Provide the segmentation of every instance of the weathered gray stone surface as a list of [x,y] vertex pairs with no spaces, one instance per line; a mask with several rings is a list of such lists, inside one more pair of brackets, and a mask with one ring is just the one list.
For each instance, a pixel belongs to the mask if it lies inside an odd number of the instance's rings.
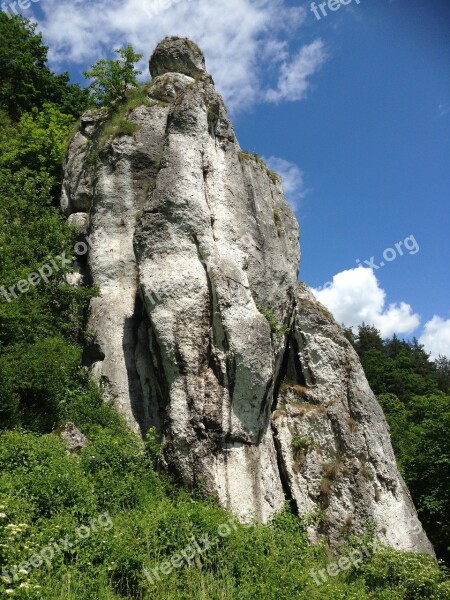
[[312,538],[323,532],[335,545],[345,531],[361,531],[366,524],[374,521],[379,536],[385,543],[398,548],[416,549],[433,554],[433,550],[422,529],[408,491],[397,469],[387,425],[382,410],[368,384],[358,357],[341,328],[327,311],[314,297],[305,284],[299,284],[297,289],[294,325],[289,336],[276,407],[272,420],[276,443],[280,456],[280,465],[288,486],[290,495],[300,515],[322,510],[325,523],[311,532]]
[[84,434],[72,423],[66,423],[56,431],[56,434],[66,443],[67,447],[67,452],[71,454],[80,450],[88,444],[88,440]]
[[89,335],[84,361],[134,429],[144,435],[152,425],[163,435],[165,465],[186,485],[193,486],[200,482],[243,519],[255,517],[265,523],[290,498],[301,514],[321,511],[325,520],[310,531],[313,538],[323,534],[334,544],[343,528],[360,531],[372,518],[381,537],[394,546],[432,552],[397,470],[386,423],[357,358],[337,324],[297,280],[300,259],[298,223],[283,196],[281,182],[258,158],[241,151],[222,101],[205,69],[203,55],[192,42],[170,37],[159,44],[150,61],[153,79],[148,89],[148,102],[129,111],[124,117],[136,126],[134,135],[104,135],[107,114],[89,111],[85,116],[68,152],[61,206],[90,248],[81,270],[84,281],[98,284],[102,295],[90,302]]
[[197,45],[190,40],[185,38],[173,37],[168,37],[158,44],[151,56],[149,63],[150,74],[153,78],[166,73],[179,73],[193,77],[200,75],[206,72],[204,55]]

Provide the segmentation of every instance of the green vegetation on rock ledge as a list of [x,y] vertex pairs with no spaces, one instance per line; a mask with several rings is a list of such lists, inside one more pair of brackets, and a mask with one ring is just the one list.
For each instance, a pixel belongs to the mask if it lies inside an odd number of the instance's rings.
[[240,160],[250,160],[255,162],[263,168],[273,183],[275,184],[281,181],[280,176],[275,172],[269,169],[266,164],[258,154],[245,151],[239,151],[238,155]]
[[257,306],[259,311],[266,319],[269,324],[272,335],[281,337],[285,335],[289,330],[289,325],[281,325],[278,320],[276,316],[272,311],[265,309],[261,306]]

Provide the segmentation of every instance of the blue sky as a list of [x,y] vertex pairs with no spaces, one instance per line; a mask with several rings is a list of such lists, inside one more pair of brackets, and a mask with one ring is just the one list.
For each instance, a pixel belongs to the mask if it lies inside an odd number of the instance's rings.
[[[371,2],[362,0],[353,10],[343,9],[318,21],[311,13],[307,29],[309,36],[321,35],[330,56],[315,76],[306,101],[273,106],[258,110],[257,128],[246,115],[237,119],[237,131],[242,142],[268,156],[273,153],[299,165],[304,173],[304,184],[309,190],[297,211],[302,230],[302,253],[301,277],[314,287],[324,286],[337,273],[357,266],[356,259],[369,260],[374,256],[378,267],[384,251],[413,234],[420,248],[415,254],[407,253],[374,272],[387,295],[387,303],[407,302],[420,317],[422,326],[437,314],[447,321],[450,317],[450,7],[450,2]],[[445,328],[446,348],[450,348],[450,327]],[[420,327],[405,333],[421,335]],[[332,303],[332,309],[340,301],[338,296]]]
[[[41,0],[23,14],[34,15],[51,50],[52,67],[70,72],[74,80],[80,80],[80,73],[101,56],[109,56],[112,49],[129,41],[147,58],[155,44],[166,34],[190,35],[204,49],[208,67],[230,108],[241,146],[262,155],[285,176],[286,191],[300,221],[302,255],[301,278],[315,288],[327,286],[316,295],[332,309],[338,319],[349,324],[370,320],[387,335],[419,336],[430,352],[450,354],[450,235],[450,4],[449,0],[354,0],[318,20],[310,9],[310,3],[271,0],[100,0]],[[396,251],[396,259],[383,261],[383,253],[388,247]],[[384,267],[371,270],[364,262],[374,265],[386,262]],[[403,241],[402,256],[394,246]],[[366,268],[357,269],[357,258]]]

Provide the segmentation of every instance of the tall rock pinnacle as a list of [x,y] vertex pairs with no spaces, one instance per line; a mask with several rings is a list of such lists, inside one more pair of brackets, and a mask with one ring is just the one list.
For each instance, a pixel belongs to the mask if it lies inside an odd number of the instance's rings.
[[344,527],[360,532],[372,520],[381,539],[392,546],[433,552],[419,522],[407,490],[398,472],[384,415],[365,379],[358,357],[331,315],[316,301],[304,284],[297,284],[300,257],[298,223],[283,195],[281,180],[257,156],[241,151],[222,100],[206,71],[204,57],[196,45],[183,38],[166,38],[157,46],[149,62],[153,81],[146,87],[147,101],[122,113],[126,128],[100,111],[86,112],[66,158],[62,207],[90,247],[82,269],[82,280],[97,284],[102,294],[91,301],[85,363],[135,431],[144,435],[152,425],[162,436],[165,466],[186,486],[202,485],[241,518],[266,522],[289,500],[300,515],[321,511],[326,519],[309,531],[312,538],[324,535],[334,545]]

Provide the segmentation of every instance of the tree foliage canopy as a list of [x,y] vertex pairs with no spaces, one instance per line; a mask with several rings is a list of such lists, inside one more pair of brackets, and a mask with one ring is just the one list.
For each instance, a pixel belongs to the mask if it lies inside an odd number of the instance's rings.
[[450,361],[444,356],[433,362],[418,341],[407,342],[394,337],[384,342],[380,334],[375,328],[363,324],[355,337],[347,333],[359,355],[367,377],[382,406],[391,429],[392,440],[398,463],[426,529],[440,556],[449,560],[450,520],[450,451],[448,443],[450,436]]
[[48,47],[43,44],[41,34],[36,33],[36,25],[24,18],[19,16],[12,17],[0,11],[0,107],[12,118],[17,121],[24,112],[30,112],[34,108],[41,108],[46,101],[54,104],[64,113],[77,117],[88,107],[89,97],[89,92],[78,85],[69,83],[69,75],[65,73],[58,75],[54,74],[47,65]]
[[89,87],[94,101],[98,105],[109,107],[113,107],[115,103],[125,101],[127,90],[131,87],[138,87],[137,76],[142,72],[135,69],[135,64],[142,58],[142,54],[135,53],[132,46],[129,45],[124,48],[114,50],[120,57],[115,60],[100,59],[89,71],[84,72],[84,76],[92,81]]

